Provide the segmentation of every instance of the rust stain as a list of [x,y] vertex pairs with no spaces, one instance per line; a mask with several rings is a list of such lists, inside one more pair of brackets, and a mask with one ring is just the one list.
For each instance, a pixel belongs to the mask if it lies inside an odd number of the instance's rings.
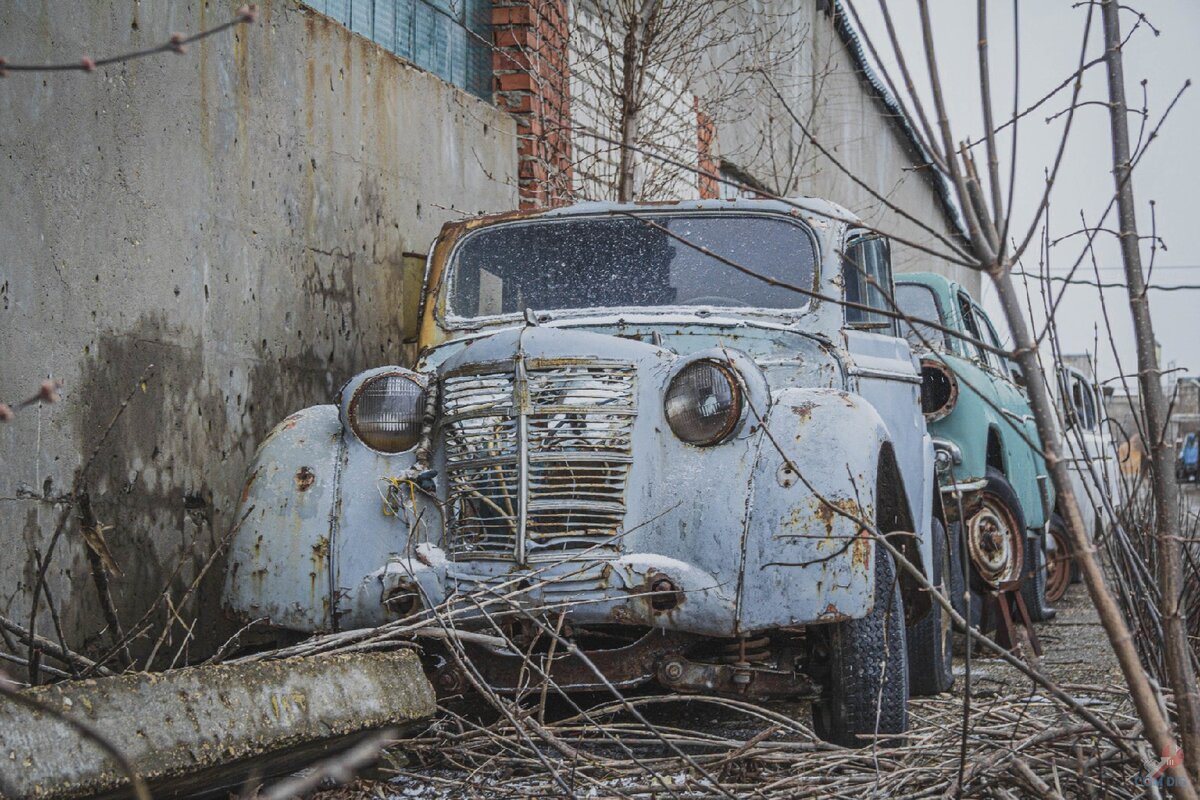
[[824,525],[827,536],[832,535],[835,516],[835,510],[830,504],[818,499],[816,502],[815,517]]
[[253,486],[260,473],[260,468],[255,468],[248,477],[244,486],[240,501],[244,504],[247,502]]
[[865,573],[870,565],[871,541],[869,532],[863,528],[856,537],[851,547],[852,567],[861,567]]
[[322,566],[324,562],[328,557],[329,553],[329,547],[330,543],[328,537],[321,537],[312,545],[313,560],[318,566]]
[[812,401],[806,401],[792,408],[793,413],[800,418],[804,422],[811,421],[812,413],[817,404]]
[[315,481],[315,475],[311,469],[307,466],[301,466],[295,476],[295,481],[296,487],[299,492],[306,492],[312,486]]
[[638,623],[637,616],[624,606],[616,606],[608,615],[609,619],[616,624],[624,624],[629,625]]

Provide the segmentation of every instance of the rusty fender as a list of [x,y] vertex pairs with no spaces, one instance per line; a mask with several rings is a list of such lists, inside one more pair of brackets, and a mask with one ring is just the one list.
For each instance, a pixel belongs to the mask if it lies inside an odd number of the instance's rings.
[[[777,391],[766,425],[779,448],[765,442],[760,450],[751,481],[743,543],[743,586],[739,594],[739,628],[749,631],[782,626],[829,622],[864,616],[873,608],[875,545],[847,515],[873,521],[876,507],[876,483],[881,453],[889,441],[887,427],[873,407],[861,397],[834,389],[796,389]],[[782,449],[802,475],[792,472],[778,450]]]
[[[273,626],[300,631],[327,631],[354,625],[362,599],[348,595],[366,594],[374,607],[369,622],[379,624],[379,604],[386,599],[390,577],[378,568],[391,558],[394,570],[403,561],[403,572],[416,578],[418,584],[440,593],[439,569],[422,559],[419,544],[427,534],[440,537],[441,519],[436,505],[405,485],[388,483],[380,477],[402,475],[416,460],[411,453],[386,456],[370,450],[352,437],[344,436],[337,405],[314,406],[287,417],[262,443],[250,468],[237,517],[251,510],[231,543],[224,593],[226,611],[242,618],[268,617]],[[370,586],[349,587],[339,584],[344,576],[367,577]],[[358,486],[356,503],[343,504],[343,486]]]

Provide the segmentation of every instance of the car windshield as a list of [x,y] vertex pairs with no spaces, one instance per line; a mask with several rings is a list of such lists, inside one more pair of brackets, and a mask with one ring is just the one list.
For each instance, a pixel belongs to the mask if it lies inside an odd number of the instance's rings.
[[[454,317],[469,318],[545,310],[619,307],[708,306],[799,310],[808,305],[808,296],[764,279],[813,290],[816,255],[808,230],[795,220],[778,215],[724,214],[649,214],[551,218],[485,227],[465,237],[450,263],[449,314]],[[761,277],[739,271],[729,261]]]
[[913,322],[902,320],[900,326],[902,334],[907,338],[913,348],[927,350],[930,346],[941,348],[945,346],[946,336],[944,332],[921,321],[940,323],[941,317],[935,295],[929,287],[918,284],[897,283],[895,297],[898,310]]

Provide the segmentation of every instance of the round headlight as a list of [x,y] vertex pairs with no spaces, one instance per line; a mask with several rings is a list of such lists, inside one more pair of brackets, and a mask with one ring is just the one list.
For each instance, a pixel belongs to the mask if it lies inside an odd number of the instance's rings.
[[666,418],[673,432],[683,441],[700,446],[715,444],[725,439],[734,429],[741,417],[743,404],[741,387],[732,369],[713,361],[699,360],[688,365],[675,375],[668,386],[664,403]]
[[351,399],[348,410],[350,426],[357,437],[370,448],[387,453],[397,453],[411,449],[418,443],[425,409],[425,388],[409,377],[395,373],[381,375],[363,383]]
[[921,403],[923,412],[929,422],[937,421],[949,415],[957,402],[958,392],[957,380],[948,366],[938,360],[926,359],[921,362]]

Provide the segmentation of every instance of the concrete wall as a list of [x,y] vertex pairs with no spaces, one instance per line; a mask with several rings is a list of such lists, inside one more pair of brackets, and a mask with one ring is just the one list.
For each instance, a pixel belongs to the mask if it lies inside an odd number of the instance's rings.
[[[0,83],[0,184],[6,197],[0,220],[0,399],[10,402],[32,393],[48,375],[64,380],[62,404],[25,410],[0,430],[0,614],[27,621],[35,549],[46,551],[64,493],[127,394],[133,397],[84,481],[123,576],[112,587],[127,626],[139,617],[182,557],[181,587],[228,529],[247,460],[272,424],[299,407],[328,400],[346,378],[365,368],[410,357],[404,334],[413,327],[423,254],[443,222],[454,215],[516,207],[514,124],[493,107],[409,66],[295,2],[262,2],[259,22],[196,44],[183,56],[167,53],[89,73],[11,74]],[[159,44],[175,31],[193,32],[230,19],[240,1],[0,0],[0,51],[13,62],[70,62]],[[82,541],[72,517],[49,570],[51,592],[69,642],[80,645],[103,627]],[[213,592],[207,592],[196,634],[203,647],[221,636]],[[45,611],[38,629],[54,638]],[[139,378],[151,363],[154,374],[139,387]]]

